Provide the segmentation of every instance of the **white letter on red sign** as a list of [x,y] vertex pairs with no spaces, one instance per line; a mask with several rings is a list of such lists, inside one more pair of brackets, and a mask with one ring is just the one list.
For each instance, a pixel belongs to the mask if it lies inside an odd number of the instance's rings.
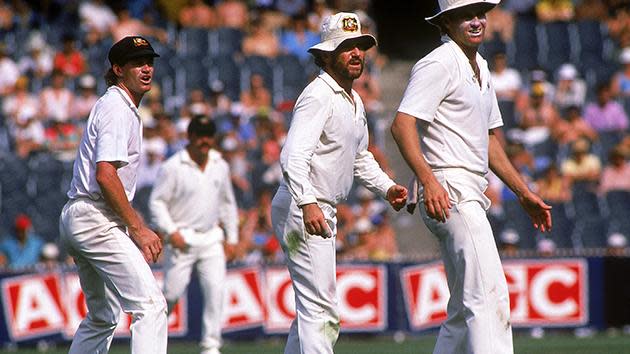
[[560,317],[573,315],[577,310],[577,303],[572,299],[568,298],[561,302],[554,303],[550,298],[549,293],[549,289],[553,283],[558,282],[568,288],[576,284],[577,278],[576,273],[570,269],[562,267],[556,267],[543,270],[534,277],[531,282],[531,302],[533,307],[543,316],[556,317]]
[[15,324],[17,331],[21,332],[30,330],[33,323],[37,321],[45,321],[50,328],[62,327],[64,321],[63,316],[58,306],[48,288],[41,278],[26,280],[21,283],[16,305],[15,316]]
[[434,315],[444,313],[447,306],[450,295],[445,275],[440,268],[425,269],[421,275],[415,312],[416,317],[414,322],[418,325],[422,325],[432,320]]

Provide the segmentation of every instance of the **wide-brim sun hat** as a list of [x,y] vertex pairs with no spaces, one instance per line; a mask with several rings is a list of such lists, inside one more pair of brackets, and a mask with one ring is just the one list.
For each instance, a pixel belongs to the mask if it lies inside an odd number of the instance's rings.
[[434,25],[437,26],[439,25],[439,20],[442,15],[447,12],[467,6],[479,4],[487,6],[486,12],[490,10],[500,3],[500,0],[438,0],[439,6],[440,9],[438,13],[430,17],[425,18],[425,20]]
[[378,44],[374,35],[362,33],[359,17],[353,13],[341,12],[336,14],[326,17],[322,23],[321,28],[321,42],[309,48],[308,53],[317,50],[331,52],[344,42],[350,40],[362,42],[362,48],[368,49]]

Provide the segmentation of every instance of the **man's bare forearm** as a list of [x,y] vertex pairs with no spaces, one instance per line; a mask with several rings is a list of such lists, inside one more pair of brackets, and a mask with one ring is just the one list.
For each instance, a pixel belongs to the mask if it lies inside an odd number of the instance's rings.
[[124,188],[117,174],[115,166],[109,162],[97,162],[97,174],[96,179],[101,189],[102,194],[107,204],[115,214],[119,216],[128,227],[132,230],[139,230],[144,224],[141,219],[128,201]]
[[521,197],[530,190],[522,178],[520,174],[512,164],[506,154],[497,137],[491,129],[489,137],[489,161],[490,169],[519,197]]

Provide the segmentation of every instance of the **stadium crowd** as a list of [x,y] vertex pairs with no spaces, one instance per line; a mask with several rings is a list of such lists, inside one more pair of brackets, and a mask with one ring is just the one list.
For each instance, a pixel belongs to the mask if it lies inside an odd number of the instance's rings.
[[[0,1],[0,229],[4,239],[0,247],[0,266],[20,267],[15,253],[29,251],[31,262],[65,258],[54,245],[58,234],[58,218],[72,174],[72,163],[85,121],[99,93],[104,92],[107,51],[116,40],[135,33],[151,38],[157,53],[154,88],[145,97],[140,108],[144,126],[143,155],[134,205],[148,218],[147,202],[161,162],[185,146],[186,126],[194,116],[210,116],[219,128],[218,148],[229,163],[239,207],[241,240],[232,261],[252,264],[281,261],[283,256],[270,225],[270,201],[282,177],[278,162],[295,98],[318,71],[305,49],[318,42],[320,19],[340,9],[358,12],[364,30],[377,35],[370,0],[296,0],[80,1],[76,0],[39,2]],[[505,124],[503,140],[511,160],[546,201],[553,204],[554,230],[546,238],[536,234],[512,193],[492,174],[487,192],[493,204],[489,212],[497,240],[506,257],[527,249],[545,256],[573,250],[610,248],[610,254],[626,254],[630,225],[630,144],[628,110],[630,106],[630,0],[505,0],[489,14],[491,26],[482,52],[489,61]],[[391,261],[401,259],[393,226],[385,204],[366,189],[356,188],[348,202],[338,206],[338,257],[343,260]],[[353,86],[365,102],[372,136],[370,149],[385,171],[393,175],[383,148],[384,121],[389,121],[380,97],[380,75],[387,58],[375,49],[368,51],[368,69]]]

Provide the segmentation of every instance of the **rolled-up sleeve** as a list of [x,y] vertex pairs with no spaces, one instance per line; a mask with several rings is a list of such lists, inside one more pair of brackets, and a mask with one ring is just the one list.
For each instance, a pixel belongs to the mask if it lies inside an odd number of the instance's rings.
[[288,132],[287,138],[282,150],[280,161],[284,180],[292,196],[298,205],[313,203],[317,201],[315,192],[309,178],[311,160],[315,150],[319,143],[322,132],[327,121],[331,115],[331,103],[314,94],[308,94],[301,97],[296,104],[290,128]]

